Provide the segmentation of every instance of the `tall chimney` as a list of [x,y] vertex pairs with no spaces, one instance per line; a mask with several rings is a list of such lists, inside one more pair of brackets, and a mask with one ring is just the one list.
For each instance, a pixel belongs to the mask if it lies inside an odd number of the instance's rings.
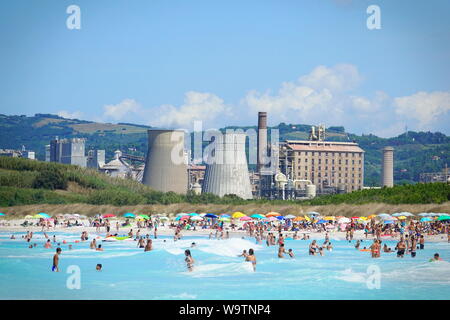
[[265,156],[267,156],[267,112],[258,112],[258,123],[257,146],[257,169],[260,174],[261,170],[264,166],[265,160]]
[[381,175],[382,181],[382,187],[393,187],[394,185],[393,172],[393,163],[394,159],[393,158],[394,148],[392,147],[386,147],[383,149],[382,166],[382,170]]

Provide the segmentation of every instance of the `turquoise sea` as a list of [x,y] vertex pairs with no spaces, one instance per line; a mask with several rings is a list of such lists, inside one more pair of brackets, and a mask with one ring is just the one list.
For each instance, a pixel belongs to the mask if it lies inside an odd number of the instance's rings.
[[[277,258],[277,247],[256,244],[253,238],[235,238],[220,240],[191,236],[175,242],[171,237],[159,237],[153,241],[154,250],[146,252],[138,248],[135,241],[100,242],[106,251],[100,252],[89,249],[89,242],[75,243],[79,238],[78,234],[48,232],[50,239],[55,233],[63,251],[60,257],[60,273],[51,272],[52,259],[57,243],[52,243],[53,249],[43,249],[45,239],[42,233],[36,232],[32,242],[39,245],[31,250],[21,236],[25,233],[15,233],[17,240],[10,240],[11,233],[2,232],[0,236],[0,299],[246,299],[450,299],[450,244],[445,242],[439,243],[426,243],[424,250],[418,250],[415,259],[408,255],[399,260],[394,253],[383,253],[379,259],[371,259],[370,253],[356,250],[353,243],[331,239],[334,248],[332,252],[325,251],[325,256],[308,256],[309,241],[299,240],[286,240],[286,250],[292,248],[297,257],[281,259]],[[254,248],[257,259],[257,271],[253,271],[251,265],[238,256],[243,249]],[[196,262],[194,272],[187,272],[184,260],[184,251],[187,247],[191,249],[192,255]],[[438,262],[428,262],[437,251],[444,261]],[[95,270],[96,263],[101,263],[104,269],[100,272]],[[366,240],[361,247],[370,246],[371,240]],[[387,241],[388,245],[393,248],[396,243]],[[68,243],[73,244],[73,250],[68,249]],[[79,283],[81,288],[69,288]],[[190,248],[192,242],[196,243],[196,248]],[[319,238],[320,245],[324,240]]]

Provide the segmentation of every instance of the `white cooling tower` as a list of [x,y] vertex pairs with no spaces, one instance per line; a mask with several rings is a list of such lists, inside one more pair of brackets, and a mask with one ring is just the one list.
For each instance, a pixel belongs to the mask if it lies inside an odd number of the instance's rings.
[[242,133],[226,133],[215,138],[214,160],[209,159],[206,168],[202,191],[206,193],[212,193],[221,197],[225,195],[232,194],[236,195],[244,199],[252,199],[252,193],[250,181],[245,150],[245,145],[246,135]]
[[148,130],[148,149],[143,178],[143,183],[158,191],[166,192],[171,191],[178,193],[185,194],[187,190],[188,181],[187,176],[187,166],[185,162],[184,147],[184,131],[180,130]]
[[382,187],[386,186],[387,187],[393,187],[394,183],[393,172],[393,164],[394,160],[393,158],[394,148],[392,147],[386,147],[383,149],[382,166],[382,170],[381,174],[382,180]]

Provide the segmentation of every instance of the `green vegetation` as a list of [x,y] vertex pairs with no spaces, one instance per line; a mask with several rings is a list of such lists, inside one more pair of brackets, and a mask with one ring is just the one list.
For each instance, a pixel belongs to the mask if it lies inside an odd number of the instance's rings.
[[18,158],[0,157],[0,206],[10,206],[30,204],[60,204],[83,203],[95,205],[112,205],[116,206],[150,204],[160,204],[164,205],[178,203],[202,204],[237,205],[253,204],[258,205],[322,205],[347,203],[348,204],[362,204],[375,202],[393,204],[419,204],[434,203],[439,204],[450,200],[450,185],[441,183],[405,185],[391,188],[363,190],[347,194],[331,195],[305,201],[259,200],[244,200],[234,195],[227,195],[221,198],[211,194],[205,194],[197,195],[190,193],[183,195],[170,192],[166,193],[155,191],[148,187],[135,181],[109,177],[94,170],[75,166],[44,162]]

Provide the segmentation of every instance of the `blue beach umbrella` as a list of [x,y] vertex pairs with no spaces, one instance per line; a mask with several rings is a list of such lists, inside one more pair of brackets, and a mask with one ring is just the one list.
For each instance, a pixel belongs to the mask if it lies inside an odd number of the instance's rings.
[[394,224],[394,221],[390,220],[386,220],[382,222],[385,224]]
[[205,216],[205,217],[210,218],[218,218],[218,216],[210,213],[207,213]]
[[230,218],[230,215],[226,214],[221,214],[221,217],[226,218]]
[[422,222],[429,222],[434,220],[428,217],[424,217],[419,220]]
[[328,222],[325,220],[320,220],[316,223],[319,224],[323,224]]
[[277,216],[276,218],[279,220],[285,220],[284,216]]
[[190,213],[187,215],[192,216],[197,216],[200,214],[196,213]]
[[250,216],[252,217],[251,218],[259,219],[263,219],[266,217],[260,214],[254,214]]
[[44,213],[39,213],[37,214],[43,218],[50,218],[50,216],[48,214]]
[[124,217],[129,218],[135,218],[135,215],[132,213],[126,213],[122,216]]

